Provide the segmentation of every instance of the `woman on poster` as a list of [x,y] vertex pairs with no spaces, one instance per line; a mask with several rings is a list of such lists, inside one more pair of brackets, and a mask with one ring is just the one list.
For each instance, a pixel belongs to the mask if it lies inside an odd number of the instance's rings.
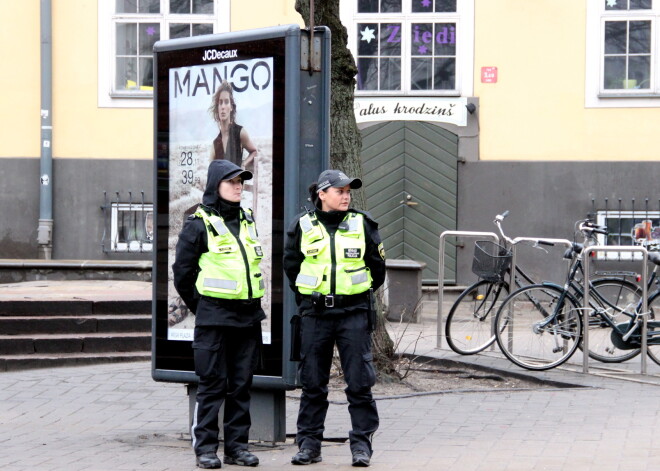
[[247,450],[250,425],[250,389],[260,353],[261,339],[261,321],[266,317],[260,303],[265,289],[259,264],[263,256],[263,249],[257,238],[256,226],[251,211],[240,207],[243,182],[252,178],[252,174],[227,160],[214,160],[209,164],[206,188],[199,208],[185,222],[177,243],[175,261],[172,267],[174,286],[187,307],[195,316],[193,347],[195,372],[199,377],[191,435],[198,468],[220,468],[222,463],[217,455],[219,430],[218,413],[224,401],[224,463],[257,467],[259,459]]
[[[219,129],[219,135],[214,139],[211,160],[223,159],[228,160],[239,166],[246,168],[252,167],[258,152],[257,148],[252,142],[246,129],[235,122],[236,114],[236,103],[234,98],[232,85],[228,81],[224,80],[213,96],[212,103],[209,110]],[[243,150],[248,151],[248,156],[243,161]]]
[[[232,85],[228,81],[223,80],[213,96],[211,105],[208,110],[218,127],[219,133],[214,140],[210,155],[210,161],[219,160],[226,160],[240,167],[249,168],[254,178],[245,188],[246,203],[254,209],[256,205],[257,183],[257,161],[258,149],[253,143],[246,129],[235,122],[236,114],[236,103],[234,98]],[[177,297],[169,304],[168,323],[169,327],[173,327],[186,319],[191,312],[184,304],[181,297]],[[183,212],[184,221],[197,210],[199,205],[195,204]],[[243,159],[244,149],[248,152],[247,159]]]

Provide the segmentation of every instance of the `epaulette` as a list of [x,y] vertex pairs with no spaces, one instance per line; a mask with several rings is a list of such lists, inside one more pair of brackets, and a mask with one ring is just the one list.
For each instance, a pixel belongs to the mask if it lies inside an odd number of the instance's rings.
[[[299,223],[301,228],[304,233],[310,232],[314,227],[315,224],[312,222],[317,218],[312,214],[313,215],[308,214],[304,214],[299,220]],[[314,219],[311,218],[313,217]]]
[[250,209],[244,209],[243,212],[245,219],[250,223],[254,223],[254,218]]

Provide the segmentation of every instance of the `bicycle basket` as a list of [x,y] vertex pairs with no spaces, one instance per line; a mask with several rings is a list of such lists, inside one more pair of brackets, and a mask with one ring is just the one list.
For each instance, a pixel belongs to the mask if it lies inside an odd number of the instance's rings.
[[504,274],[510,265],[512,257],[512,252],[498,244],[490,241],[476,241],[472,268],[472,272],[482,279],[493,282],[497,282],[502,281]]

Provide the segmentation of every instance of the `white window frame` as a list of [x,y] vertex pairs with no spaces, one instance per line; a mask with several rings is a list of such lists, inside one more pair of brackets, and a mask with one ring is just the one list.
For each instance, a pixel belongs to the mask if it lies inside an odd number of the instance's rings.
[[[656,210],[599,210],[596,215],[598,224],[602,226],[607,226],[607,220],[618,219],[631,219],[634,221],[640,221],[647,220],[655,221],[660,218],[660,211]],[[642,254],[629,252],[607,251],[609,252],[597,252],[597,259],[602,260],[642,260]],[[656,240],[647,241],[645,240],[634,241],[632,232],[629,237],[626,236],[626,241],[621,240],[621,245],[631,246],[633,245],[646,247],[650,251],[658,251],[660,246]],[[598,233],[597,238],[599,245],[607,246],[607,236]],[[613,227],[608,227],[610,234],[613,234],[617,228]],[[632,243],[625,243],[627,241]]]
[[[230,0],[214,0],[214,16],[206,15],[158,14],[115,14],[115,0],[97,0],[98,8],[98,106],[113,108],[153,108],[153,92],[138,92],[114,91],[115,77],[115,68],[116,20],[126,20],[156,22],[160,23],[161,40],[169,39],[169,23],[212,22],[214,33],[230,31]],[[169,0],[161,0],[161,12],[168,11]]]
[[147,236],[147,240],[153,240],[153,204],[149,203],[111,203],[111,234],[110,252],[123,252],[136,253],[151,252],[153,249],[153,242],[136,241],[118,242],[119,220],[119,213],[127,211],[134,212],[142,212],[145,219],[151,212],[152,228],[151,238]]
[[[654,0],[652,10],[605,10],[605,0],[587,0],[585,92],[585,108],[631,108],[660,107],[660,31],[658,27],[660,23],[660,0]],[[603,88],[604,60],[604,45],[605,21],[624,20],[628,21],[643,20],[650,20],[652,29],[651,48],[651,79],[652,86],[650,90],[612,90]]]
[[[472,96],[474,83],[474,0],[457,0],[457,13],[412,13],[412,0],[402,0],[402,13],[372,13],[366,14],[357,12],[357,0],[341,0],[340,7],[340,17],[343,25],[347,28],[348,38],[348,46],[357,61],[357,53],[358,23],[401,23],[401,56],[402,60],[401,75],[401,90],[358,90],[356,85],[355,97],[368,96],[435,96],[439,97],[454,96]],[[456,22],[456,90],[410,90],[411,81],[410,72],[411,65],[410,42],[409,43],[411,24],[424,22],[433,23]]]

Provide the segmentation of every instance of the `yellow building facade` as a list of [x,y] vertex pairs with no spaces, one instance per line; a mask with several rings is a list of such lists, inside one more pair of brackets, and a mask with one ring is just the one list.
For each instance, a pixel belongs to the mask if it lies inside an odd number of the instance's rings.
[[[548,211],[562,210],[562,225],[588,212],[602,210],[603,200],[650,200],[654,218],[660,204],[653,182],[660,176],[660,146],[656,145],[660,114],[660,4],[646,0],[460,0],[340,0],[340,15],[359,69],[355,103],[377,109],[379,102],[412,109],[460,109],[457,122],[411,115],[400,123],[405,132],[418,133],[413,127],[430,125],[438,134],[429,155],[445,152],[443,141],[451,142],[452,176],[446,205],[454,205],[448,220],[431,231],[460,228],[489,229],[493,214],[510,207],[520,210],[511,227],[521,229],[531,220],[545,221]],[[303,23],[291,0],[210,0],[198,2],[159,0],[29,0],[21,2],[0,2],[0,51],[4,66],[0,79],[0,168],[11,177],[0,186],[0,211],[8,216],[0,223],[0,258],[36,258],[42,142],[41,5],[51,3],[52,47],[52,140],[48,143],[53,160],[53,258],[134,260],[151,258],[149,253],[117,250],[118,204],[152,205],[153,116],[150,47],[157,39]],[[397,124],[391,118],[359,122],[364,141],[365,180],[381,178],[369,165],[384,155],[375,138]],[[403,253],[398,258],[422,258],[427,255]],[[425,203],[404,210],[424,212]],[[403,196],[415,198],[414,191],[402,189]],[[437,210],[428,202],[426,214]]]
[[[110,62],[111,44],[103,44],[107,37],[100,37],[98,31],[103,28],[112,36],[110,25],[114,0],[52,0],[53,110],[53,154],[55,158],[153,159],[153,109],[151,99],[138,99],[136,104],[122,104],[100,103],[99,69],[103,69],[103,62]],[[2,56],[5,60],[7,70],[17,71],[19,78],[12,73],[2,74],[0,81],[2,104],[0,108],[0,125],[7,133],[0,144],[0,157],[39,157],[40,150],[40,0],[31,0],[23,2],[0,2],[0,16],[3,26],[0,30]],[[271,1],[251,2],[223,0],[212,2],[219,14],[215,24],[218,31],[232,31],[283,24],[303,24],[300,16],[287,1]]]

